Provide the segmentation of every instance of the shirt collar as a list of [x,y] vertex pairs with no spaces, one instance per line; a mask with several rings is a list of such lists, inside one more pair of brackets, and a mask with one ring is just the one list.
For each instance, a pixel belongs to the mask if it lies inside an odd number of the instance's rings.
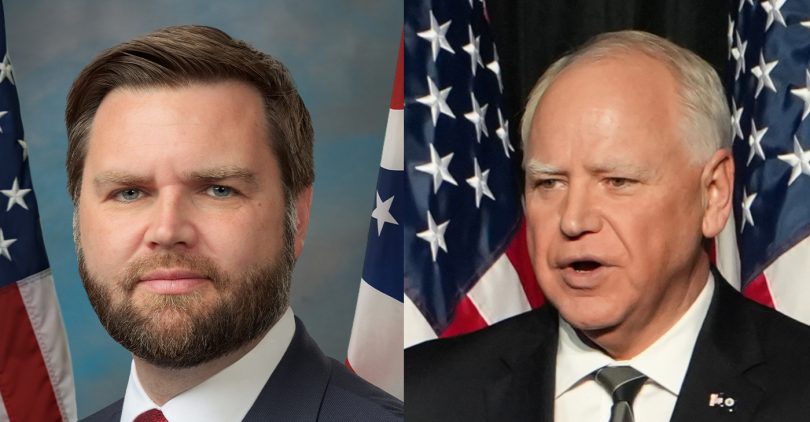
[[680,319],[663,335],[650,346],[632,359],[625,361],[617,361],[600,351],[585,344],[577,335],[573,327],[560,317],[555,384],[555,398],[559,398],[564,393],[583,381],[597,369],[607,365],[630,365],[667,390],[677,396],[683,382],[700,329],[708,311],[713,293],[715,280],[710,272],[708,281],[696,299]]
[[289,346],[295,331],[295,324],[292,310],[288,307],[283,315],[256,346],[237,361],[205,381],[173,398],[162,406],[158,406],[148,397],[140,383],[133,361],[122,409],[121,422],[129,422],[146,410],[159,408],[170,422],[210,420],[242,420],[248,412]]

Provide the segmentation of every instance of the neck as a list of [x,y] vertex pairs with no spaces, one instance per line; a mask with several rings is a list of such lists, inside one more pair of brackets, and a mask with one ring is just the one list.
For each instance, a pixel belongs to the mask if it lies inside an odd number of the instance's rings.
[[260,342],[265,335],[262,335],[236,350],[216,359],[188,368],[167,368],[154,365],[136,356],[133,356],[134,363],[138,378],[145,392],[156,405],[161,406],[178,395],[202,383],[242,358]]
[[648,313],[644,315],[637,315],[633,318],[629,318],[620,325],[601,330],[582,331],[580,337],[586,337],[586,343],[596,347],[616,360],[630,360],[648,348],[674,326],[683,316],[695,301],[705,286],[710,272],[710,264],[706,255],[702,254],[696,265],[686,271],[685,277],[681,281],[671,280],[667,289],[660,297],[657,303],[647,304]]

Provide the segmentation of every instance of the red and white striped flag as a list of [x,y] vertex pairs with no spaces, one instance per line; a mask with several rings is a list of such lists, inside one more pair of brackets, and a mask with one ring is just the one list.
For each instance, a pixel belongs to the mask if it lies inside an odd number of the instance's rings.
[[71,363],[59,306],[40,228],[38,208],[33,190],[28,160],[28,149],[23,133],[14,72],[7,50],[2,5],[0,5],[0,129],[0,421],[23,422],[76,421],[77,413]]
[[404,201],[409,200],[403,197],[403,49],[401,40],[393,92],[387,124],[373,210],[371,216],[365,259],[348,353],[347,364],[359,375],[399,399],[404,398],[403,355],[403,321],[402,248],[403,230],[400,221]]

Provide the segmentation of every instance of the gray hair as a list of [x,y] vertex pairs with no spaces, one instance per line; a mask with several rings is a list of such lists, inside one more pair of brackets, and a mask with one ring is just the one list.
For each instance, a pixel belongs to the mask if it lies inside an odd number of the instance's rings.
[[528,98],[521,124],[522,147],[525,151],[536,109],[545,92],[565,69],[576,63],[586,61],[596,61],[621,54],[641,53],[661,62],[671,70],[679,86],[678,91],[683,109],[683,118],[681,128],[684,139],[693,154],[693,161],[702,162],[706,160],[717,150],[731,147],[731,128],[729,122],[730,114],[723,86],[715,70],[705,61],[694,53],[656,35],[640,31],[627,30],[601,34],[593,38],[577,50],[561,58],[551,65],[535,84]]

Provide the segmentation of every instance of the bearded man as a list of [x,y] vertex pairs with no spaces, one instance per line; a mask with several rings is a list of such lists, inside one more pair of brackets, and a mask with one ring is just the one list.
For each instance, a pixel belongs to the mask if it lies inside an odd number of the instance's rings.
[[324,356],[289,307],[290,275],[303,246],[308,223],[314,177],[312,149],[313,132],[309,115],[286,68],[279,61],[216,29],[197,25],[163,29],[104,51],[81,72],[70,91],[66,107],[68,188],[75,206],[75,236],[81,276],[93,307],[110,335],[134,355],[125,397],[87,419],[91,421],[234,421],[238,420],[365,421],[402,420],[402,403],[354,375],[337,362]]

